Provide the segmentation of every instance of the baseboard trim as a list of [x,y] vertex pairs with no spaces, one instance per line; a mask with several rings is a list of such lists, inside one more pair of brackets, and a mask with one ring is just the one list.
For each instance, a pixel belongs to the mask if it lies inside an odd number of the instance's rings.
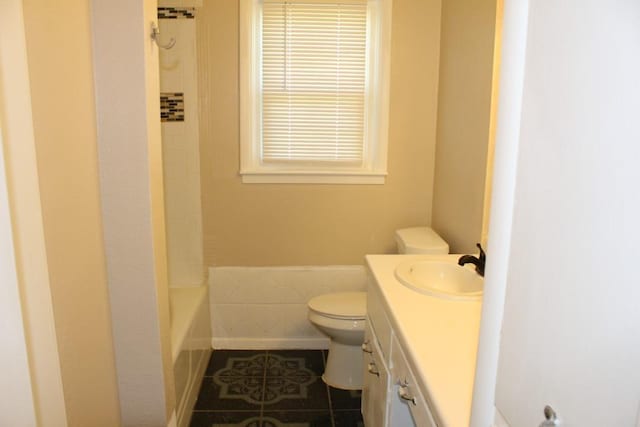
[[309,350],[324,349],[328,349],[330,341],[328,338],[238,338],[212,337],[212,349],[219,349],[258,350],[281,349],[305,349]]

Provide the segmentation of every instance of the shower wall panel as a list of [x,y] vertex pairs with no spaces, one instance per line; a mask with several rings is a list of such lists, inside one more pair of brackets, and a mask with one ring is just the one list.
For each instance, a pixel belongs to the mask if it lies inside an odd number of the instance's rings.
[[196,9],[190,8],[159,7],[160,42],[166,45],[173,37],[176,41],[174,48],[160,50],[161,109],[167,239],[169,282],[171,287],[190,286],[199,286],[203,279],[202,226],[200,192],[200,171],[197,92],[196,21]]

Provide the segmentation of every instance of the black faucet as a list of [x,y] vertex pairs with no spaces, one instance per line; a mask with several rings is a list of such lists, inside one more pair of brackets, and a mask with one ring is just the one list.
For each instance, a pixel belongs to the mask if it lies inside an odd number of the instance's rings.
[[484,273],[486,260],[486,255],[480,243],[475,244],[479,249],[480,252],[479,257],[477,257],[470,255],[464,255],[460,257],[458,261],[458,265],[462,266],[468,263],[472,263],[476,266],[475,270],[479,275],[484,277]]

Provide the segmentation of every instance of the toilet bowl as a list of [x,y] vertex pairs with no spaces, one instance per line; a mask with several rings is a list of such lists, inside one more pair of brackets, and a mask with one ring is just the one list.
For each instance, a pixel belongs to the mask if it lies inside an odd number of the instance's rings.
[[[326,367],[322,379],[330,386],[348,390],[361,389],[363,381],[363,367],[362,344],[364,340],[364,332],[366,313],[366,292],[347,292],[321,295],[313,298],[308,302],[308,319],[331,339]],[[447,254],[449,250],[448,244],[433,230],[428,227],[414,227],[397,230],[395,234],[399,254]]]
[[317,328],[330,337],[331,341],[325,371],[322,377],[325,383],[333,387],[348,390],[361,389],[363,380],[362,359],[361,345],[364,338],[364,334],[366,311],[366,292],[346,292],[321,295],[313,298],[308,303],[308,318]]

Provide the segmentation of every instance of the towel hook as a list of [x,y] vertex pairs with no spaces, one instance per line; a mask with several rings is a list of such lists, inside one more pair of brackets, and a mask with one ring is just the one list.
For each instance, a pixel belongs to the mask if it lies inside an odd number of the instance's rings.
[[155,22],[152,22],[151,27],[151,39],[154,40],[158,47],[167,50],[171,49],[176,43],[176,42],[175,38],[171,38],[169,42],[167,44],[163,45],[161,44],[159,39],[160,35],[160,31],[158,27]]

